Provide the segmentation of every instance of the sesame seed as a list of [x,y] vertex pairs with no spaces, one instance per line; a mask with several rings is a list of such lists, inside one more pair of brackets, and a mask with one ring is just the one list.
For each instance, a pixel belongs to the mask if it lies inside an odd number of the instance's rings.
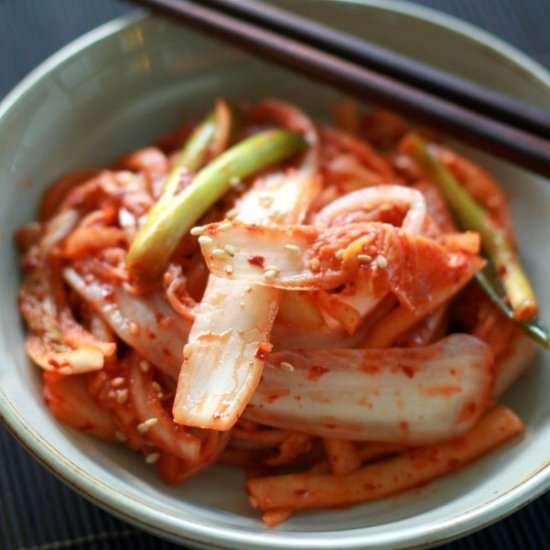
[[127,437],[125,433],[117,430],[116,432],[115,430],[115,437],[117,441],[121,442],[125,442],[127,441]]
[[153,426],[159,421],[156,417],[152,417],[138,424],[137,428],[139,432],[143,434],[145,433]]
[[233,273],[233,269],[231,265],[226,265],[224,269],[227,274],[231,274]]
[[156,452],[152,453],[150,453],[145,456],[145,462],[148,464],[153,464],[158,461],[160,457],[160,453]]
[[284,249],[295,252],[301,252],[301,248],[297,245],[293,244],[285,244],[284,247]]
[[239,211],[237,208],[234,208],[226,212],[225,217],[228,219],[232,219],[236,217],[238,215]]
[[214,257],[220,257],[225,256],[225,252],[223,249],[219,248],[216,248],[211,251],[211,255]]
[[214,242],[212,238],[208,236],[204,235],[203,235],[198,238],[198,240],[199,244],[204,245],[210,245]]
[[125,379],[122,377],[117,377],[113,379],[112,379],[110,383],[112,387],[119,387],[125,384]]
[[224,246],[224,250],[231,256],[233,257],[235,253],[235,247],[232,245],[229,244]]
[[281,210],[275,210],[271,212],[271,217],[276,221],[282,221],[285,216],[286,216],[286,212]]
[[200,226],[196,226],[196,227],[191,228],[190,233],[191,235],[198,236],[203,234],[204,230],[204,228]]
[[313,271],[318,271],[320,268],[320,262],[318,258],[313,258],[310,262],[310,269]]
[[357,257],[358,261],[363,262],[368,262],[372,261],[372,257],[366,254],[359,254]]
[[136,323],[132,322],[130,322],[128,328],[129,331],[131,335],[138,335],[140,331],[139,327]]
[[317,140],[314,134],[310,133],[306,133],[305,135],[304,133],[304,138],[307,144],[311,146],[314,145],[317,141]]
[[388,262],[386,258],[380,255],[376,257],[377,264],[381,269],[385,269],[388,265]]
[[274,270],[278,272],[280,271],[279,267],[278,267],[274,265],[269,265],[264,268],[265,271]]
[[218,230],[221,231],[226,231],[230,230],[233,226],[233,225],[230,221],[226,221],[221,223],[218,225]]
[[153,380],[152,385],[153,389],[157,392],[157,397],[160,398],[164,396],[162,388],[158,382],[154,381]]
[[278,273],[278,269],[269,269],[264,272],[263,277],[268,280],[274,279],[277,275]]
[[290,363],[286,361],[282,361],[280,364],[281,369],[282,369],[288,372],[291,372],[295,370],[295,367]]
[[128,389],[124,388],[126,389],[121,389],[116,391],[116,399],[118,404],[124,404],[128,399]]
[[242,182],[241,178],[237,177],[238,176],[233,176],[229,181],[230,186],[234,188],[237,188]]
[[335,252],[335,258],[339,260],[342,260],[344,257],[344,249],[340,249]]
[[145,373],[149,371],[150,366],[148,362],[144,360],[142,360],[139,365],[141,370]]
[[274,198],[270,195],[264,195],[260,197],[259,201],[261,205],[267,208],[273,203]]

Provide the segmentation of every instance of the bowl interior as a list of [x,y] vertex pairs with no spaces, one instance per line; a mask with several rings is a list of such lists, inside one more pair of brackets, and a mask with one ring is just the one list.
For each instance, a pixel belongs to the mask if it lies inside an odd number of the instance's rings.
[[[106,165],[118,155],[149,143],[159,134],[208,109],[216,96],[252,100],[271,95],[299,104],[316,117],[328,119],[337,92],[161,19],[139,17],[110,24],[52,59],[5,102],[0,110],[0,132],[3,199],[0,204],[0,310],[0,413],[26,446],[73,486],[112,512],[171,539],[231,548],[273,547],[306,548],[397,547],[435,542],[472,529],[513,510],[549,486],[547,459],[550,454],[550,403],[542,388],[550,386],[549,354],[541,353],[530,371],[504,398],[527,423],[528,433],[462,471],[417,490],[384,501],[343,510],[301,513],[274,530],[267,531],[247,502],[240,470],[219,466],[177,488],[165,486],[137,454],[95,440],[54,422],[43,402],[39,375],[24,355],[22,328],[15,301],[19,277],[12,237],[15,228],[32,219],[39,198],[46,185],[57,176],[77,168]],[[549,79],[540,69],[481,34],[475,39],[463,33],[472,30],[459,25],[452,30],[435,22],[398,4],[322,1],[282,2],[308,15],[542,105],[550,106]],[[545,258],[549,255],[550,188],[542,179],[471,150],[470,154],[488,166],[509,194],[523,255],[543,305],[543,318],[550,321],[550,283],[545,275]]]

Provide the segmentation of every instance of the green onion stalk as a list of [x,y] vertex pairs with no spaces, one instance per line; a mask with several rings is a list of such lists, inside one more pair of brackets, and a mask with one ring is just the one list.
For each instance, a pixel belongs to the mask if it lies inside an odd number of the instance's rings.
[[536,319],[532,319],[528,321],[520,321],[515,318],[513,310],[507,302],[505,293],[493,267],[489,264],[475,276],[477,282],[498,308],[506,317],[514,321],[520,329],[536,342],[547,349],[550,349],[550,336],[547,328]]
[[164,183],[162,195],[159,200],[169,200],[176,194],[183,174],[195,172],[201,167],[207,157],[208,149],[216,133],[216,120],[215,113],[211,113],[199,124],[186,143],[177,158],[172,169],[168,175]]
[[[307,147],[304,137],[300,134],[280,129],[270,129],[249,137],[227,150],[208,164],[198,172],[191,183],[180,192],[176,194],[181,171],[177,175],[175,170],[189,169],[185,162],[177,162],[174,169],[167,179],[163,195],[151,209],[144,224],[137,234],[131,245],[127,259],[127,266],[131,275],[139,280],[151,280],[161,275],[165,269],[172,254],[183,236],[210,207],[231,189],[233,181],[243,179],[293,156]],[[194,139],[203,143],[208,142],[209,130],[210,126],[207,119],[202,133],[194,134],[186,148],[191,151],[195,146],[191,146]],[[199,152],[205,148],[197,146]]]
[[513,244],[502,227],[494,222],[487,211],[481,206],[466,192],[453,175],[431,151],[419,135],[410,135],[407,142],[408,150],[421,169],[437,184],[458,224],[464,229],[479,232],[482,247],[491,264],[486,269],[476,275],[476,279],[489,296],[506,315],[515,321],[531,336],[545,347],[549,347],[548,331],[535,320],[538,309],[535,294]]

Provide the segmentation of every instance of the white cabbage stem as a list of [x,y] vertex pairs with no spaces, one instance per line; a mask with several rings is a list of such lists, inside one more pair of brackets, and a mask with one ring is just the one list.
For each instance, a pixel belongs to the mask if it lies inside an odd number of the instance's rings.
[[437,442],[461,435],[470,429],[486,409],[491,393],[493,356],[489,347],[477,338],[457,333],[427,347],[359,350],[334,350],[299,352],[281,352],[270,355],[259,386],[245,412],[246,418],[266,425],[283,429],[294,429],[299,426],[300,430],[311,435],[356,440],[418,445]]
[[[211,277],[199,307],[184,355],[185,359],[180,374],[173,411],[175,421],[185,425],[228,431],[244,410],[261,377],[266,350],[270,349],[270,335],[282,293],[277,289],[251,285],[247,282]],[[297,169],[276,172],[257,180],[238,205],[237,220],[252,224],[300,223],[310,202],[319,193],[318,168],[318,138],[313,124],[303,113],[287,105],[269,100],[262,106],[289,128],[305,136],[310,146]],[[222,222],[223,231],[231,228],[231,222]],[[231,257],[231,248],[225,248],[224,254]],[[226,269],[225,274],[230,276],[230,269]]]

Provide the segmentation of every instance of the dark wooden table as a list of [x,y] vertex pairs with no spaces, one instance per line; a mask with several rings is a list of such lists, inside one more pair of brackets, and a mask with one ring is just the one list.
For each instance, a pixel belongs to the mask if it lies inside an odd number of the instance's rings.
[[[149,535],[110,516],[74,493],[58,481],[24,451],[0,425],[0,550],[47,550],[70,549],[108,550],[113,549],[170,549],[176,546]],[[0,0],[0,97],[4,96],[23,76],[60,47],[103,22],[130,11],[129,5],[113,0]],[[507,40],[550,68],[550,0],[414,0],[418,4],[433,7],[471,22]],[[547,494],[499,523],[453,543],[442,546],[441,550],[480,548],[506,550],[543,550],[550,547],[550,498]]]

